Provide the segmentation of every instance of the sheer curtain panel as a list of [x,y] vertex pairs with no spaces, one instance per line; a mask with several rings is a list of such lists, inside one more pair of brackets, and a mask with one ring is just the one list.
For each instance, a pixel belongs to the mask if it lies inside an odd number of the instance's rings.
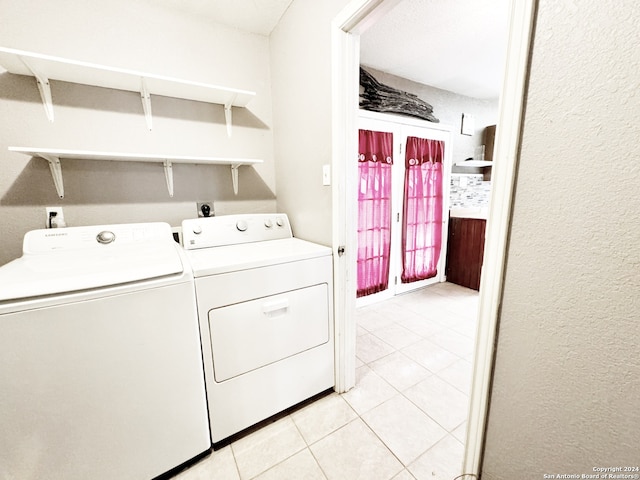
[[403,284],[435,277],[437,273],[437,267],[442,245],[443,197],[443,175],[444,141],[434,140],[407,136],[405,163],[405,174],[402,243],[402,255],[403,269],[401,277]]
[[389,132],[380,132],[368,130],[359,130],[359,146],[358,231],[357,280],[357,296],[359,297],[383,291],[388,288],[391,233],[391,175],[393,148],[393,134]]

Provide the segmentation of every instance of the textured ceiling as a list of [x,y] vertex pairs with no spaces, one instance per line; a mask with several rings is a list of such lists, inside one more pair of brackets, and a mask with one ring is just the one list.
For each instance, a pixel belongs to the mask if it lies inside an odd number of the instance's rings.
[[508,7],[508,0],[404,0],[361,36],[361,63],[382,71],[428,85],[476,98],[499,98],[505,59]]
[[[499,98],[506,46],[506,33],[508,0],[402,0],[398,5],[361,36],[361,63],[385,72],[424,84],[476,98]],[[269,35],[293,0],[142,0],[179,12],[199,16],[220,24],[263,35]]]
[[293,0],[148,0],[155,5],[164,6],[173,10],[195,15],[212,20],[214,22],[258,34],[269,35]]

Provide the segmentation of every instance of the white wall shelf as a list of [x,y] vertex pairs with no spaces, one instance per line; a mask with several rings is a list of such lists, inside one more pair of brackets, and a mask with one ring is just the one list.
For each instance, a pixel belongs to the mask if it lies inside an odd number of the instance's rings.
[[245,159],[212,157],[178,156],[154,154],[145,154],[91,151],[22,147],[8,147],[9,151],[20,153],[33,157],[39,157],[48,161],[56,189],[59,197],[64,198],[64,189],[61,165],[60,159],[100,160],[105,161],[146,162],[161,163],[164,168],[167,187],[170,196],[173,197],[173,163],[179,163],[218,165],[229,165],[231,169],[232,180],[234,193],[238,194],[238,167],[245,165],[261,164],[264,160],[254,159]]
[[489,167],[493,166],[493,162],[491,161],[479,160],[469,160],[465,161],[459,161],[455,163],[455,166],[462,167]]
[[232,124],[232,107],[245,107],[254,96],[255,92],[159,75],[63,58],[8,48],[0,47],[0,65],[10,73],[35,77],[47,116],[50,121],[54,120],[53,104],[49,79],[128,91],[139,92],[148,128],[152,130],[151,94],[224,105],[227,134],[231,136]]

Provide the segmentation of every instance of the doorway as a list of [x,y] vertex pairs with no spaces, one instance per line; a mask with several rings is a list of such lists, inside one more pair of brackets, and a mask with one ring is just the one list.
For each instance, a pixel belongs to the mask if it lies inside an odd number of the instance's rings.
[[[464,471],[476,473],[480,470],[483,435],[488,405],[492,354],[501,293],[504,260],[523,107],[522,102],[527,72],[529,50],[534,14],[535,0],[510,2],[507,60],[499,118],[500,129],[496,135],[495,157],[503,160],[493,169],[493,192],[486,238],[485,263],[479,299],[479,320],[474,357],[474,367],[464,457]],[[334,243],[338,251],[355,252],[356,240],[353,228],[355,217],[354,209],[350,207],[355,194],[353,183],[356,173],[351,161],[358,151],[356,142],[358,93],[359,35],[373,22],[396,4],[398,0],[362,0],[351,3],[333,22],[332,37],[332,69],[334,92],[332,103],[334,114],[333,120],[334,210]],[[336,383],[336,391],[348,391],[355,383],[355,284],[354,280],[355,260],[354,255],[345,255],[336,262]]]

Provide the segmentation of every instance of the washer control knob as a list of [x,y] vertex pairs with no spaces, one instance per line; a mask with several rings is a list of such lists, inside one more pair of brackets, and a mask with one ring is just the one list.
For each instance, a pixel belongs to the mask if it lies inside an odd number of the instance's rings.
[[236,227],[238,231],[243,232],[247,230],[248,226],[246,221],[242,220],[238,220],[236,224]]
[[112,243],[115,239],[116,238],[114,233],[110,231],[102,231],[96,236],[96,240],[100,243],[103,244],[107,244]]
[[273,224],[272,220],[270,219],[266,219],[264,223],[265,227],[269,229],[270,228],[272,228]]
[[278,217],[276,220],[276,223],[278,227],[283,227],[285,222],[284,223],[284,219],[282,217]]
[[202,233],[202,227],[199,225],[195,225],[192,230],[194,234],[198,235]]

